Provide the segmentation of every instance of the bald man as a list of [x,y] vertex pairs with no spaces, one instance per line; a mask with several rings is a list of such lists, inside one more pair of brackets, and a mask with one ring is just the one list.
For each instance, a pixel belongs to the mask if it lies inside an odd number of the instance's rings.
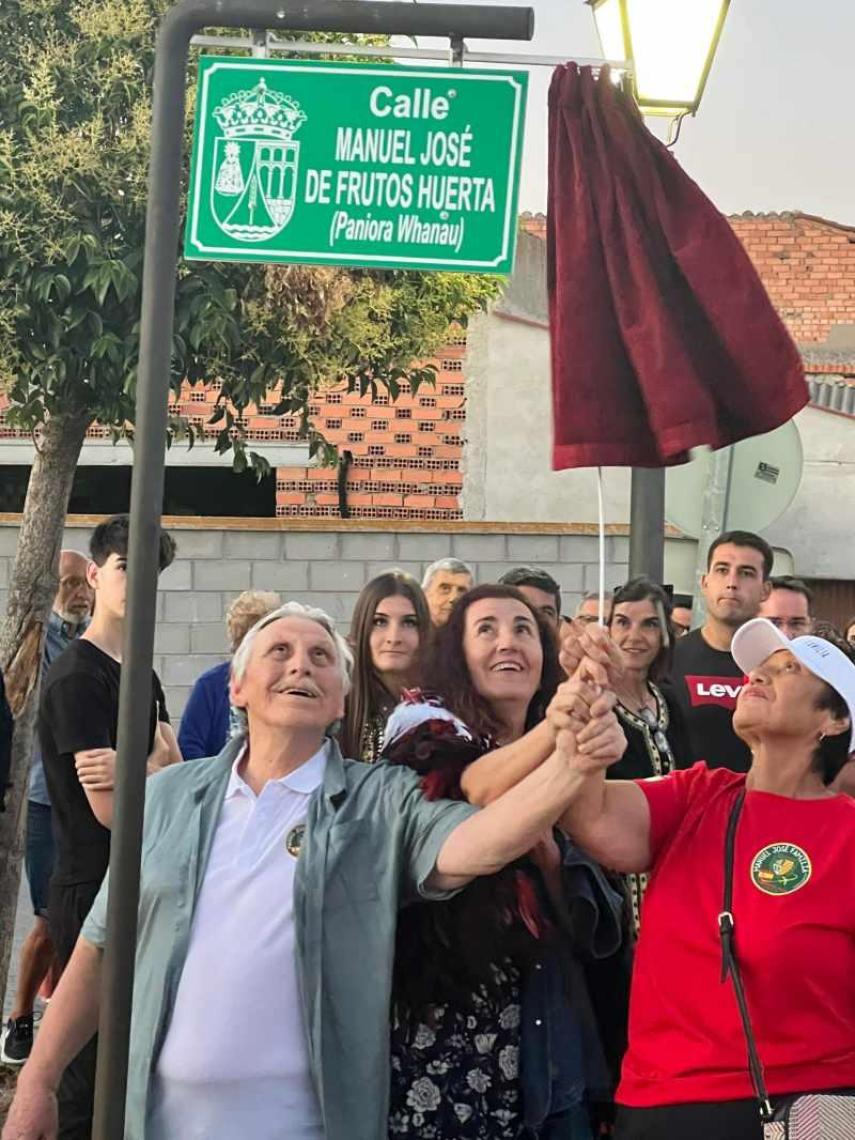
[[[33,1041],[33,1010],[38,991],[51,972],[54,953],[46,918],[49,884],[53,868],[54,852],[50,803],[39,746],[35,744],[31,765],[28,799],[26,846],[26,870],[35,917],[33,928],[22,946],[15,1002],[3,1034],[0,1057],[8,1065],[21,1065],[27,1060]],[[66,647],[86,630],[95,596],[86,575],[89,558],[75,551],[63,550],[59,556],[58,587],[47,626],[43,653],[42,676]]]

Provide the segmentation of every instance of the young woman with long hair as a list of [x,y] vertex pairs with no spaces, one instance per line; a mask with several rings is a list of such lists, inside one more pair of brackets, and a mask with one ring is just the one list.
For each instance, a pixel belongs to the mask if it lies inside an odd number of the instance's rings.
[[350,638],[355,660],[352,689],[349,695],[340,740],[343,756],[372,763],[378,758],[387,718],[398,702],[402,691],[418,683],[420,663],[431,626],[427,605],[422,589],[414,578],[400,570],[391,570],[370,580],[359,595],[352,618]]
[[609,770],[609,778],[631,779],[666,775],[675,768],[689,767],[695,758],[691,753],[688,734],[680,708],[659,685],[670,671],[675,634],[671,619],[671,601],[663,587],[644,577],[636,577],[615,592],[608,628],[619,654],[622,670],[615,678],[616,710],[627,738],[627,749],[621,760]]
[[[620,939],[620,897],[613,893],[599,868],[551,832],[527,858],[471,885],[461,895],[431,907],[415,902],[400,914],[393,988],[392,1062],[389,1136],[437,1140],[591,1140],[587,1099],[608,1095],[609,1076],[577,954],[612,954]],[[419,771],[426,796],[465,798],[460,779],[467,766],[485,753],[515,765],[527,751],[553,750],[556,732],[544,719],[561,679],[555,637],[518,589],[498,585],[477,587],[459,600],[433,643],[424,670],[426,690],[408,693],[387,722],[384,758]],[[593,745],[619,755],[622,737],[608,706],[601,720],[603,735]]]

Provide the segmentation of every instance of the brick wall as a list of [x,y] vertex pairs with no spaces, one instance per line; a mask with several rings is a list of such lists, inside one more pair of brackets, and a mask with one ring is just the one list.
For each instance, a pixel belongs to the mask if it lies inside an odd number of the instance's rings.
[[[760,275],[772,302],[796,341],[802,345],[824,342],[835,325],[855,325],[855,228],[799,212],[768,214],[746,212],[728,219]],[[546,217],[542,214],[524,213],[520,219],[521,229],[546,239]],[[855,364],[843,369],[855,373]]]
[[[352,518],[445,520],[450,521],[462,519],[459,496],[463,478],[461,467],[465,415],[464,378],[465,332],[461,329],[453,334],[433,362],[437,370],[435,385],[424,385],[414,397],[407,386],[394,402],[385,394],[373,399],[348,393],[346,382],[317,391],[310,404],[311,423],[331,442],[354,456],[347,475],[347,501]],[[340,518],[337,469],[302,466],[276,468],[276,516],[282,518]],[[250,445],[263,453],[265,444],[299,441],[299,416],[270,414],[277,395],[271,392],[268,403],[248,407],[240,421]],[[213,442],[224,424],[209,424],[220,388],[215,382],[205,388],[184,385],[178,398],[170,398],[171,411],[188,419]],[[0,439],[30,439],[29,433],[10,427],[3,413],[9,401],[0,392]],[[95,423],[86,434],[89,439],[109,438],[109,431]]]
[[[462,435],[465,417],[463,362],[466,334],[457,334],[434,361],[438,369],[436,385],[424,385],[414,397],[405,389],[395,402],[383,394],[374,399],[348,393],[344,384],[317,394],[311,405],[311,420],[330,442],[353,455],[347,478],[347,500],[351,518],[449,520],[463,518],[458,497],[462,483]],[[276,517],[340,517],[337,470],[307,466],[277,468]]]
[[[372,577],[395,565],[420,578],[426,565],[439,558],[452,555],[471,563],[479,581],[491,582],[513,565],[536,563],[548,569],[563,587],[565,612],[571,612],[582,593],[597,588],[597,539],[578,528],[472,527],[424,523],[419,530],[377,529],[319,523],[311,529],[288,529],[272,520],[269,529],[207,529],[188,525],[186,520],[165,520],[179,547],[175,563],[161,575],[157,604],[155,666],[165,687],[171,716],[179,717],[192,684],[201,672],[225,659],[227,649],[223,617],[227,605],[241,590],[251,588],[277,590],[285,600],[293,599],[321,606],[337,619],[345,632],[360,588]],[[607,539],[607,585],[614,586],[627,577],[628,538],[616,533]],[[6,589],[17,538],[17,524],[0,522],[0,608],[5,608]],[[69,525],[63,546],[85,551],[94,520],[84,526]]]
[[798,343],[807,344],[825,341],[834,326],[841,324],[855,325],[855,229],[804,214],[754,215],[750,213],[728,219],[761,276],[772,301]]

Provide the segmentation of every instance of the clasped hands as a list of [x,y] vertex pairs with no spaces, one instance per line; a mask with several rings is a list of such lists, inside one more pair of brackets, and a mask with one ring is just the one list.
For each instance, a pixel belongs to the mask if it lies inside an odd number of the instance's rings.
[[616,698],[613,688],[614,679],[622,670],[619,653],[606,630],[597,625],[580,626],[570,622],[562,638],[560,661],[569,678],[559,686],[546,712],[546,718],[556,735],[556,749],[576,770],[590,772],[605,768],[621,758],[626,748],[626,739],[614,710]]

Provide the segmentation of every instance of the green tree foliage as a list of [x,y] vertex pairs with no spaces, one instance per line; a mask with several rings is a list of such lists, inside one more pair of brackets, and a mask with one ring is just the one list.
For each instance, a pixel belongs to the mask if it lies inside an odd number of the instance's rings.
[[[137,356],[155,25],[168,5],[162,0],[15,0],[3,3],[3,40],[0,46],[0,383],[14,404],[8,418],[32,430],[60,411],[79,410],[119,434],[132,432]],[[322,446],[306,415],[310,392],[322,384],[343,380],[362,391],[389,390],[394,397],[402,383],[417,385],[432,376],[429,367],[414,365],[441,346],[451,321],[462,322],[496,293],[495,280],[473,276],[206,264],[179,263],[172,383],[220,381],[218,451],[234,449],[238,468],[248,464],[239,413],[274,390],[282,411],[298,413],[314,451]],[[189,425],[175,420],[172,429],[193,439]],[[188,149],[193,93],[188,98]],[[267,468],[260,456],[249,456],[259,469]]]

